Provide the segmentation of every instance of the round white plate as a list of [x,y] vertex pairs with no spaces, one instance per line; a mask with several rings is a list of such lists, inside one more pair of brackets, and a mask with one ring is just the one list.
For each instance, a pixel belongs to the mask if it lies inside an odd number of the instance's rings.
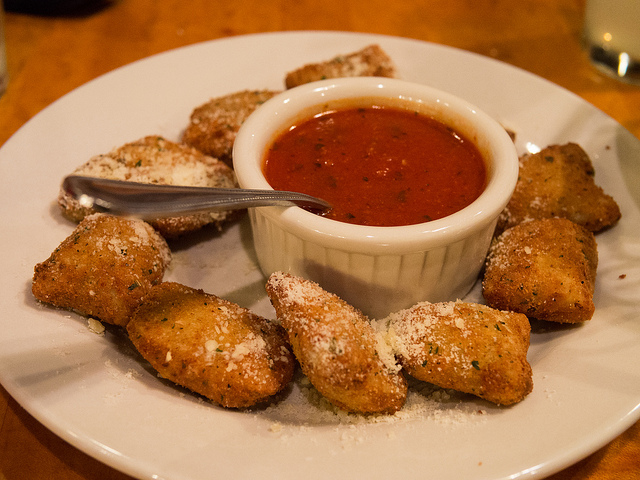
[[[567,91],[523,71],[471,53],[407,39],[351,33],[295,32],[236,37],[194,45],[151,57],[98,78],[57,101],[26,124],[0,149],[2,252],[0,338],[0,381],[22,406],[56,434],[96,458],[134,476],[151,479],[268,478],[472,479],[541,478],[579,460],[622,432],[640,417],[640,181],[640,142],[609,117]],[[379,43],[396,62],[401,78],[428,84],[464,97],[516,132],[519,152],[570,141],[581,143],[594,161],[597,183],[616,198],[624,215],[617,227],[597,236],[600,258],[595,298],[597,309],[593,319],[584,326],[549,329],[533,333],[529,359],[534,371],[534,392],[521,403],[509,408],[497,408],[474,398],[413,393],[403,414],[383,422],[341,421],[306,399],[298,381],[279,403],[253,412],[226,411],[158,378],[138,356],[119,329],[108,329],[104,337],[89,331],[85,318],[38,304],[29,292],[34,265],[46,258],[74,227],[59,215],[55,202],[61,179],[93,155],[148,134],[158,134],[177,141],[192,109],[211,98],[244,89],[282,89],[285,73],[304,64],[355,51],[370,43]],[[256,265],[247,222],[242,220],[219,235],[208,233],[174,244],[174,263],[166,278],[204,289],[268,316],[274,316],[263,290],[264,279]],[[468,299],[480,299],[477,287]]]

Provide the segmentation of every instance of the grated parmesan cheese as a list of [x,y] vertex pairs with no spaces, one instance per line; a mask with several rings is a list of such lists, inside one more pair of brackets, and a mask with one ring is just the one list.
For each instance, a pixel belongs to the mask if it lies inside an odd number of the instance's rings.
[[87,321],[87,325],[90,331],[96,334],[100,335],[104,334],[105,330],[105,328],[103,324],[98,320],[90,317]]

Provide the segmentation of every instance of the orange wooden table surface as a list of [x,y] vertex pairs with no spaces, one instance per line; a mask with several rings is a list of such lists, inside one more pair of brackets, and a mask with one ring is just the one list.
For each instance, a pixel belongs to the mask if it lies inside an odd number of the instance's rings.
[[[640,87],[628,85],[606,77],[591,67],[581,47],[581,30],[584,0],[337,0],[191,0],[122,0],[110,2],[95,11],[57,16],[42,16],[11,12],[6,14],[5,29],[10,77],[9,89],[0,99],[0,145],[39,111],[69,91],[102,74],[138,59],[176,47],[227,36],[270,31],[297,30],[340,30],[397,35],[454,46],[498,59],[530,71],[572,91],[605,112],[640,139]],[[0,480],[35,479],[124,479],[128,477],[94,460],[58,438],[26,413],[4,389],[0,388]],[[551,477],[555,480],[640,479],[640,426],[639,422],[609,444],[577,464]]]

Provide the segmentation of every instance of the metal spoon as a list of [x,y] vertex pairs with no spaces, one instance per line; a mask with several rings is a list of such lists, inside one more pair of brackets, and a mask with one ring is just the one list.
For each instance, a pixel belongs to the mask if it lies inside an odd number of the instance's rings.
[[284,191],[268,190],[232,189],[151,184],[74,175],[64,178],[62,187],[67,194],[79,201],[81,205],[101,211],[132,216],[147,220],[219,210],[228,210],[264,206],[299,206],[307,209],[323,211],[332,207],[323,200],[301,193]]

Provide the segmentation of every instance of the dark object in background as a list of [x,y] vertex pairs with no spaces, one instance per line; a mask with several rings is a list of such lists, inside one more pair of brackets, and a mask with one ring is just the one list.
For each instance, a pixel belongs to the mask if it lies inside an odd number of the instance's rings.
[[107,0],[4,0],[4,7],[7,12],[25,13],[39,15],[89,15],[98,11],[109,5],[113,1]]

